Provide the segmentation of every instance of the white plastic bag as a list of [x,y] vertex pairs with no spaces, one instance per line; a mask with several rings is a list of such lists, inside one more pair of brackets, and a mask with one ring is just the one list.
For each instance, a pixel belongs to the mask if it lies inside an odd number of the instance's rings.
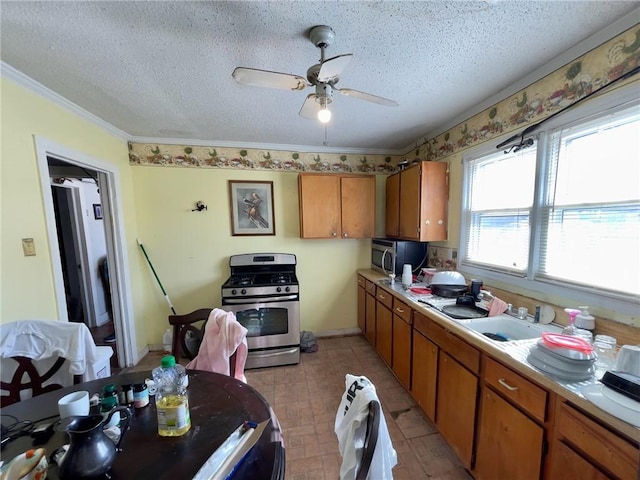
[[[335,419],[335,430],[339,443],[339,449],[343,459],[340,474],[340,480],[354,480],[357,472],[357,467],[362,456],[366,432],[369,403],[373,400],[379,401],[376,392],[375,387],[366,377],[347,374],[345,380],[345,390]],[[377,443],[367,479],[392,480],[392,469],[397,463],[397,456],[391,441],[381,407],[380,408],[380,420]]]

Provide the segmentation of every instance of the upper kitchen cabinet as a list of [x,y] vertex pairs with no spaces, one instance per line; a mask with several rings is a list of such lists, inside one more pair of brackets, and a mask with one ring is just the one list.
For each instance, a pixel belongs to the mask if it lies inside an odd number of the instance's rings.
[[299,177],[300,231],[300,238],[374,238],[375,224],[375,177],[370,175],[365,176],[349,175],[301,173]]
[[448,164],[444,162],[421,162],[389,177],[386,184],[386,211],[385,232],[386,236],[419,241],[442,241],[447,239],[448,176]]

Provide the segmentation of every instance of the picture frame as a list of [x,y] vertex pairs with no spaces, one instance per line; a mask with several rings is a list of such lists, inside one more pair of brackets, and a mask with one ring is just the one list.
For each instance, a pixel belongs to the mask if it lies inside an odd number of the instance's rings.
[[275,226],[273,192],[273,181],[244,181],[228,180],[231,217],[231,228],[233,236],[275,235]]
[[103,219],[102,209],[101,204],[93,204],[93,207],[94,217],[96,220]]

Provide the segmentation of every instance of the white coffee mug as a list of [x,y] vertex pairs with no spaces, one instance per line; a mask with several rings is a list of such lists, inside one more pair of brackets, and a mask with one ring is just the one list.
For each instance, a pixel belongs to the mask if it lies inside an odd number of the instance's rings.
[[58,403],[60,418],[66,418],[72,416],[88,416],[90,408],[89,392],[85,391],[77,391],[66,395],[59,400]]
[[640,345],[623,345],[618,352],[616,362],[616,370],[619,371],[634,374],[632,375],[640,376]]

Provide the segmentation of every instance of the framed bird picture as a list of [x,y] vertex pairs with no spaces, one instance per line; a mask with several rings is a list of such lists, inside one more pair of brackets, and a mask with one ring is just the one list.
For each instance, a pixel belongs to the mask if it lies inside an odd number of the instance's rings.
[[232,236],[253,235],[275,235],[275,226],[273,196],[273,181],[242,181],[228,180],[229,188],[231,212]]

